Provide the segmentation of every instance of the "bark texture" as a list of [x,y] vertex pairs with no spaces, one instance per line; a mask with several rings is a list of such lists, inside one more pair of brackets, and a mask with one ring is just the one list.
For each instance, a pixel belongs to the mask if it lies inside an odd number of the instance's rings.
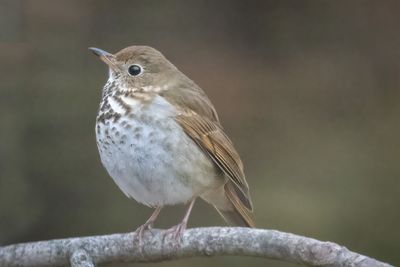
[[100,236],[83,237],[25,243],[0,247],[0,266],[18,266],[22,267],[70,265],[76,267],[90,267],[100,263],[123,262],[155,262],[193,257],[228,255],[260,257],[313,266],[338,266],[387,267],[392,265],[378,261],[372,258],[353,252],[342,246],[331,242],[324,242],[314,239],[293,234],[272,230],[241,228],[214,227],[210,228],[197,228],[186,230],[179,244],[162,230],[155,229],[144,234],[143,248],[139,250],[137,237],[135,233],[116,234]]

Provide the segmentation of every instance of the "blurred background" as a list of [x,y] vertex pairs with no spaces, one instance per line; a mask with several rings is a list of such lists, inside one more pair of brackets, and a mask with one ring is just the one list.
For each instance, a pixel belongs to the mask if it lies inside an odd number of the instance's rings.
[[[400,1],[165,1],[22,1],[0,0],[0,245],[39,240],[132,231],[147,219],[152,210],[125,197],[102,167],[96,147],[94,125],[102,86],[107,78],[107,68],[86,48],[93,45],[114,53],[131,44],[143,44],[155,47],[204,89],[216,107],[226,131],[234,142],[244,162],[255,208],[255,218],[259,228],[275,229],[339,243],[350,249],[393,264],[400,264],[400,178],[400,89]],[[290,264],[251,258],[216,257],[135,266],[227,266],[295,266]],[[212,207],[198,201],[191,216],[190,227],[225,225]],[[172,207],[163,211],[156,227],[167,228],[177,223],[183,215],[183,207]]]

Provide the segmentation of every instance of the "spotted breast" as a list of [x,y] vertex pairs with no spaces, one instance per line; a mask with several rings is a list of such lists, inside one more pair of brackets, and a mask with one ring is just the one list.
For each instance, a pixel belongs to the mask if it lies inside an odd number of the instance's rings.
[[113,90],[112,87],[117,86],[114,81],[109,80],[104,87],[102,99],[96,124],[96,130],[97,144],[102,162],[109,174],[125,194],[139,202],[152,207],[184,203],[208,189],[222,185],[218,181],[216,168],[213,163],[184,132],[174,119],[177,113],[173,106],[161,96],[157,94],[125,93],[117,93],[124,90]]

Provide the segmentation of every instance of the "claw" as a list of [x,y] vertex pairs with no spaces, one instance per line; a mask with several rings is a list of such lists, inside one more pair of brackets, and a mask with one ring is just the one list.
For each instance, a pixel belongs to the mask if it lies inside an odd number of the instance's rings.
[[165,231],[165,235],[172,234],[173,240],[174,244],[173,242],[174,247],[176,247],[181,243],[184,231],[186,230],[189,217],[192,209],[195,202],[195,199],[192,199],[189,205],[185,215],[182,221],[178,224]]
[[154,222],[151,222],[147,221],[147,222],[140,226],[135,230],[136,236],[138,240],[139,246],[142,250],[143,246],[143,240],[144,232],[148,230],[151,230],[153,226]]
[[167,235],[171,234],[174,242],[175,242],[176,245],[180,243],[182,240],[183,234],[187,227],[187,222],[183,221],[181,223],[170,228],[165,231],[165,235]]
[[148,230],[151,230],[153,226],[155,221],[161,210],[161,207],[157,207],[152,214],[148,220],[142,225],[137,228],[135,232],[136,233],[136,237],[138,240],[138,242],[140,253],[143,257],[143,240],[144,232]]

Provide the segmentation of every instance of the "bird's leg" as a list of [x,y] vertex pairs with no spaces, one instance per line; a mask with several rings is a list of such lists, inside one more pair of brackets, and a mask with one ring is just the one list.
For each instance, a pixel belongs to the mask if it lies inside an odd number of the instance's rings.
[[167,230],[166,229],[166,234],[172,234],[174,239],[178,241],[178,242],[181,241],[183,233],[186,229],[190,214],[195,202],[195,198],[193,198],[190,202],[184,217],[183,216],[183,220],[178,224],[174,226]]
[[143,237],[144,231],[149,230],[151,230],[155,221],[159,214],[162,208],[161,206],[157,206],[147,221],[142,225],[137,228],[135,232],[139,241],[139,246],[142,247],[143,243]]

